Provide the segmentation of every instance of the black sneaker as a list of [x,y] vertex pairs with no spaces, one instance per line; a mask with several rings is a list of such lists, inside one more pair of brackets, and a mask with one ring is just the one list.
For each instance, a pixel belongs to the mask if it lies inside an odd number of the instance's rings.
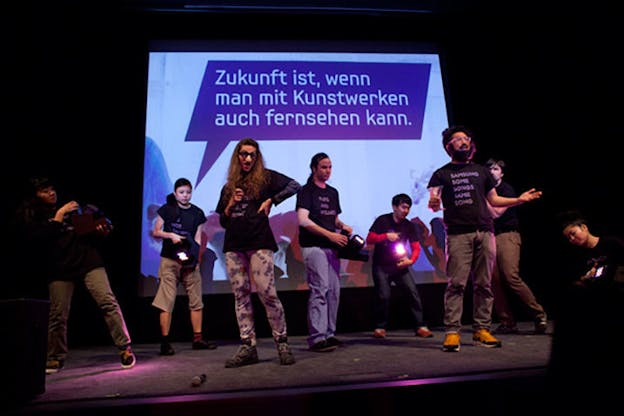
[[286,337],[280,337],[276,342],[277,349],[281,365],[291,365],[295,363],[295,359],[292,353]]
[[200,341],[194,341],[192,344],[192,349],[197,350],[203,350],[207,349],[212,350],[217,348],[217,343],[212,341],[206,341],[202,339],[198,340]]
[[175,354],[175,351],[169,342],[165,341],[162,341],[160,347],[160,355],[165,356],[171,356]]
[[547,318],[544,315],[544,317],[537,320],[535,322],[534,330],[535,334],[545,334],[547,330],[548,326]]
[[235,368],[258,363],[259,361],[256,347],[245,343],[240,345],[238,350],[235,355],[230,358],[226,360],[225,368]]
[[119,354],[120,354],[121,364],[122,368],[127,369],[134,367],[136,363],[136,358],[130,346],[127,346],[125,349],[121,350]]
[[64,367],[64,361],[62,360],[58,360],[52,359],[47,361],[46,366],[46,371],[45,369],[46,374],[54,374],[56,373]]
[[344,342],[335,337],[331,337],[326,340],[326,343],[330,346],[340,347],[344,346]]
[[331,345],[326,341],[328,340],[322,340],[309,347],[310,351],[317,352],[329,352],[333,351],[338,347],[335,345]]

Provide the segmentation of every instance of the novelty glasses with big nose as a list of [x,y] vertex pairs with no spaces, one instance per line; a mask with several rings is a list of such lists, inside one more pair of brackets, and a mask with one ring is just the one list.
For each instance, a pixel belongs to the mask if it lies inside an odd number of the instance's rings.
[[257,152],[254,151],[250,152],[244,151],[240,151],[238,154],[238,155],[241,159],[246,160],[248,157],[252,159],[252,160],[256,158],[257,156]]

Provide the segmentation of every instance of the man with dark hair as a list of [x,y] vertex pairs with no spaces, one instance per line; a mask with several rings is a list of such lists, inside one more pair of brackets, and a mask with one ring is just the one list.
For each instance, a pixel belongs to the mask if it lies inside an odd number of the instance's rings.
[[447,277],[448,281],[444,297],[444,323],[446,334],[442,351],[455,352],[460,351],[460,333],[464,294],[468,279],[472,276],[473,290],[473,340],[475,344],[487,347],[501,347],[502,343],[490,333],[493,302],[493,295],[491,287],[491,276],[496,254],[493,220],[487,205],[508,207],[518,205],[539,198],[543,192],[532,189],[514,198],[502,197],[497,194],[494,179],[486,167],[472,162],[476,149],[471,133],[465,126],[452,126],[442,131],[442,144],[452,161],[434,172],[428,184],[430,195],[428,206],[434,211],[439,211],[444,206],[443,217],[447,232]]
[[375,329],[372,335],[376,338],[385,338],[389,317],[389,309],[391,294],[391,282],[396,282],[409,296],[410,309],[415,326],[415,332],[416,336],[427,338],[432,337],[433,333],[428,329],[424,321],[422,303],[414,278],[411,266],[416,262],[421,250],[415,224],[407,219],[412,203],[411,198],[405,194],[397,194],[392,199],[392,213],[384,214],[376,218],[369,230],[366,240],[368,244],[374,245],[374,250],[372,264],[372,272],[375,290],[375,304],[374,309]]
[[332,173],[332,161],[326,153],[320,152],[312,157],[310,164],[311,172],[306,183],[297,194],[296,208],[299,227],[299,242],[305,266],[306,280],[310,289],[307,313],[309,350],[316,352],[331,352],[344,343],[335,337],[340,297],[340,262],[338,248],[348,245],[348,235],[352,234],[353,228],[340,220],[341,208],[338,190],[327,183]]
[[[491,207],[491,211],[494,218],[494,222],[496,241],[496,260],[492,275],[492,285],[494,296],[494,308],[501,324],[496,328],[495,333],[501,334],[518,333],[515,316],[506,292],[514,293],[530,313],[533,320],[535,333],[542,334],[547,330],[547,318],[543,307],[537,300],[532,291],[520,275],[520,258],[522,242],[519,227],[519,219],[516,207],[504,208]],[[505,167],[505,162],[501,160],[490,159],[485,163],[496,182],[496,190],[499,196],[508,197],[513,197],[517,195],[513,187],[507,182],[503,180]]]

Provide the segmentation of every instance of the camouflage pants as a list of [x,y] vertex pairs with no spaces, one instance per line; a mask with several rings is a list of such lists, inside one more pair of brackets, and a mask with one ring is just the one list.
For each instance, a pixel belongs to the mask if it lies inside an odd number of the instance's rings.
[[277,295],[275,284],[273,254],[271,250],[262,249],[257,251],[239,252],[225,252],[227,273],[235,299],[235,309],[241,341],[251,341],[253,346],[256,342],[255,325],[251,293],[255,290],[260,300],[264,306],[274,340],[286,335],[286,320],[283,306]]

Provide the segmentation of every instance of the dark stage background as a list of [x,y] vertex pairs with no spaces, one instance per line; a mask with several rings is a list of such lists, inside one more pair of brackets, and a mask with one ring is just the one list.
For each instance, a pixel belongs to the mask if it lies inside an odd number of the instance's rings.
[[[588,217],[596,234],[623,234],[621,207],[615,202],[621,198],[620,67],[615,63],[621,49],[615,12],[598,1],[576,6],[527,2],[467,2],[433,1],[305,2],[289,8],[282,2],[224,2],[227,6],[188,9],[176,1],[131,1],[98,3],[74,1],[14,2],[5,12],[13,25],[3,34],[8,51],[3,51],[5,112],[2,173],[3,187],[2,216],[5,242],[2,298],[41,296],[44,278],[29,273],[38,256],[37,247],[16,247],[8,222],[20,198],[24,181],[34,173],[54,177],[62,197],[75,193],[103,208],[117,227],[106,247],[110,279],[122,305],[135,342],[152,342],[158,338],[158,318],[148,299],[136,297],[139,268],[147,49],[149,39],[248,39],[393,41],[434,42],[441,48],[451,123],[469,125],[475,132],[479,163],[492,156],[504,159],[510,167],[505,177],[520,191],[534,186],[544,191],[543,199],[520,208],[524,249],[522,261],[523,277],[554,317],[559,286],[570,277],[579,258],[562,238],[554,220],[556,212],[577,207]],[[70,343],[82,344],[111,342],[93,301],[82,291],[77,292],[70,324]],[[371,330],[370,308],[372,289],[344,289],[339,320],[340,331]],[[231,295],[207,295],[204,328],[211,338],[237,338],[237,329]],[[305,292],[280,292],[286,309],[291,334],[305,334]],[[441,324],[442,285],[422,285],[427,320],[434,326]],[[179,299],[172,328],[175,336],[186,340],[190,333],[185,297]],[[407,327],[400,301],[393,306],[393,326]],[[260,335],[269,334],[261,308],[257,308]],[[26,253],[27,261],[13,262],[15,252]]]

